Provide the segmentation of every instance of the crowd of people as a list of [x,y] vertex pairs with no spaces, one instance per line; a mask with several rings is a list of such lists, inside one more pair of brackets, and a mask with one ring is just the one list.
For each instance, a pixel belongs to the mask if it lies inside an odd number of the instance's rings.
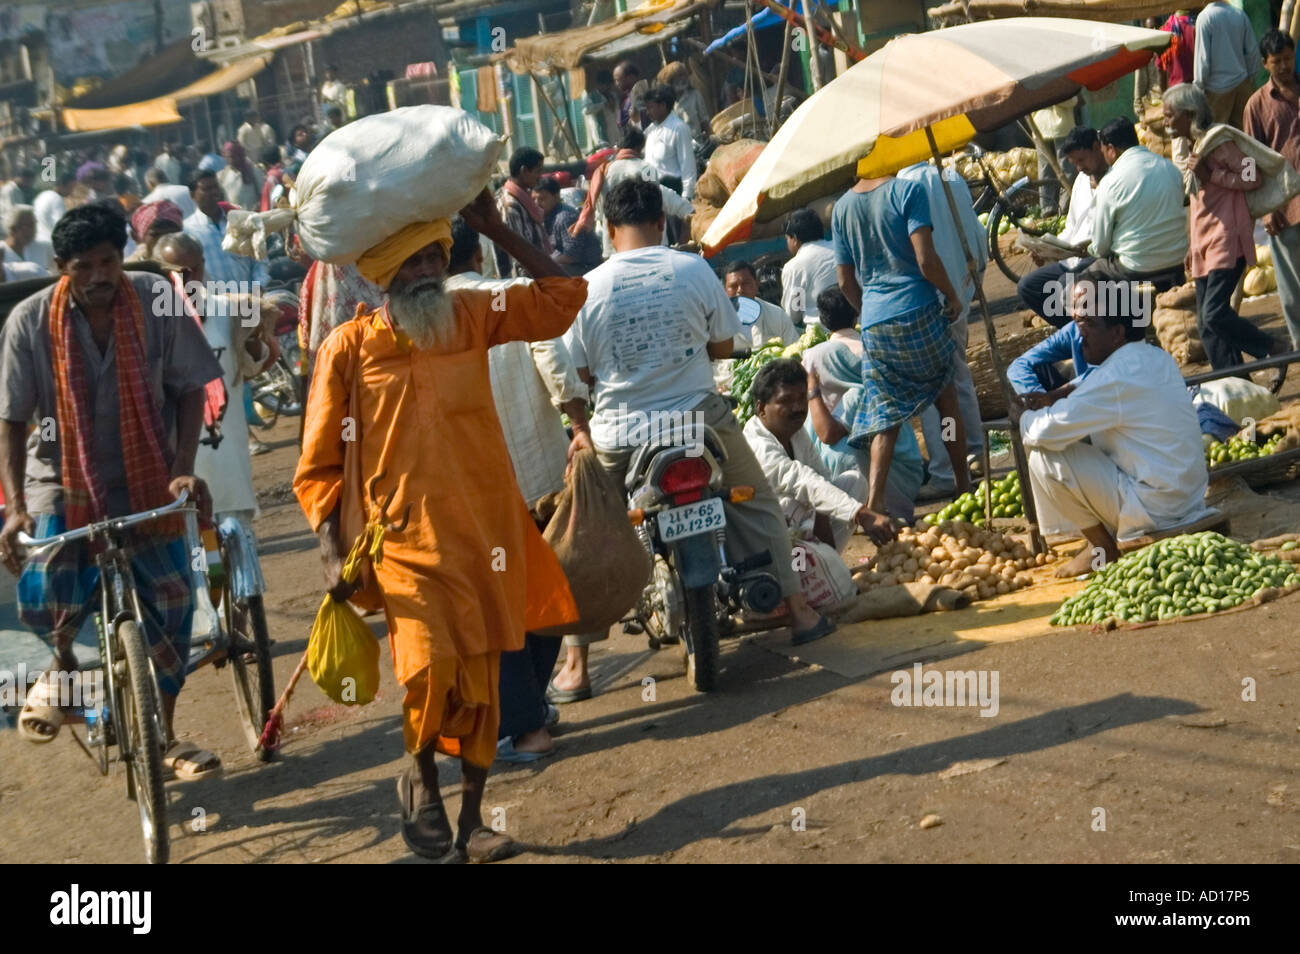
[[[767,620],[803,644],[835,630],[827,606],[811,602],[791,552],[802,546],[838,555],[857,531],[882,545],[914,518],[916,504],[963,494],[984,445],[983,423],[966,355],[967,325],[988,244],[964,181],[927,163],[852,184],[825,222],[808,208],[789,215],[780,288],[764,299],[759,267],[739,259],[716,272],[702,257],[675,248],[698,178],[705,117],[684,65],[671,64],[649,83],[629,61],[598,80],[583,105],[589,122],[618,147],[598,151],[581,177],[545,171],[545,156],[528,146],[514,150],[497,191],[486,190],[454,217],[409,223],[346,265],[309,260],[289,229],[279,265],[228,250],[231,212],[282,208],[316,134],[305,122],[280,138],[253,109],[221,151],[169,142],[153,160],[123,147],[82,157],[35,196],[36,169],[20,169],[0,191],[6,277],[60,276],[13,309],[0,336],[0,475],[6,502],[0,557],[17,576],[22,619],[53,643],[55,671],[75,669],[69,642],[92,602],[96,579],[85,550],[70,547],[23,563],[18,531],[40,536],[155,505],[186,489],[218,523],[251,539],[257,509],[240,392],[275,355],[274,306],[249,323],[239,295],[266,287],[287,257],[302,279],[295,302],[309,385],[294,492],[318,541],[329,593],[384,615],[398,681],[408,764],[398,782],[404,840],[417,855],[490,861],[512,850],[510,837],[483,824],[481,804],[490,765],[533,762],[552,753],[559,707],[593,695],[588,651],[607,631],[540,636],[579,618],[563,569],[541,535],[540,500],[562,491],[574,457],[592,453],[613,488],[622,488],[633,451],[630,419],[683,414],[710,427],[723,448],[723,482],[754,491],[726,505],[730,558],[770,554],[784,605]],[[1216,1],[1182,29],[1195,64],[1163,94],[1166,129],[1181,142],[1171,162],[1140,146],[1131,120],[1051,131],[1074,178],[1061,257],[1020,282],[1021,299],[1060,330],[1012,364],[1012,424],[1022,432],[1041,528],[1088,541],[1061,573],[1088,572],[1098,550],[1114,560],[1121,541],[1185,524],[1206,513],[1199,417],[1173,358],[1146,341],[1144,295],[1194,279],[1201,332],[1214,368],[1288,350],[1232,309],[1232,291],[1255,252],[1246,192],[1276,184],[1247,172],[1255,142],[1300,162],[1294,42],[1276,30],[1249,44],[1231,7]],[[190,603],[183,547],[142,531],[135,567],[168,722],[184,680]],[[349,582],[342,571],[376,474],[408,517],[368,576]],[[775,338],[788,345],[816,323],[828,337],[798,357],[768,362],[751,383],[754,415],[742,428],[718,366]],[[1300,196],[1267,216],[1293,348],[1300,344]],[[193,741],[169,738],[167,765],[182,780],[220,772],[220,759]],[[66,715],[51,699],[33,693],[19,723],[27,739],[48,743]],[[465,786],[454,830],[439,793],[435,752],[459,758]],[[335,74],[322,90],[330,127],[344,123]],[[200,438],[217,424],[241,438],[207,447]],[[1260,91],[1243,92],[1257,61],[1271,77]],[[56,419],[52,438],[29,424]],[[263,586],[253,559],[248,593]],[[151,261],[166,277],[130,269]]]

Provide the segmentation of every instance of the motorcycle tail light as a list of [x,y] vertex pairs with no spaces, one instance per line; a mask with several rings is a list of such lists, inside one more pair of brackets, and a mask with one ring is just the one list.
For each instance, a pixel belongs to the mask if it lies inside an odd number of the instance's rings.
[[682,495],[696,493],[696,500],[708,486],[711,475],[711,467],[702,457],[686,457],[673,462],[665,468],[659,479],[659,488],[665,494],[677,498]]

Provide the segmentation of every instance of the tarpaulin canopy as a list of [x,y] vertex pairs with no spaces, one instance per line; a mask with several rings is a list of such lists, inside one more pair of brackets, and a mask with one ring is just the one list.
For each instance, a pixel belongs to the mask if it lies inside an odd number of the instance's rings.
[[994,130],[1029,112],[1067,100],[1084,88],[1095,90],[1142,66],[1170,44],[1170,34],[1153,30],[1070,19],[1019,18],[979,22],[897,38],[846,71],[803,103],[780,128],[741,181],[702,239],[706,256],[749,235],[754,223],[772,220],[808,202],[849,186],[855,175],[866,178],[887,175],[930,156],[929,131],[942,153],[961,147],[979,132]]
[[493,58],[504,62],[516,74],[541,73],[575,69],[587,58],[600,53],[600,58],[606,58],[602,49],[633,33],[645,34],[650,42],[658,42],[667,24],[689,17],[716,4],[719,0],[650,0],[643,5],[616,18],[592,25],[519,39],[514,47]]
[[251,57],[229,64],[167,95],[135,103],[103,109],[62,109],[61,120],[64,127],[73,131],[95,131],[137,126],[162,125],[182,121],[177,107],[183,104],[231,89],[255,75],[265,67],[271,58],[269,54]]
[[[785,20],[771,9],[764,7],[750,19],[755,30],[784,25]],[[749,29],[745,22],[710,43],[704,52],[711,53],[745,36]],[[788,0],[774,0],[779,4],[791,9],[799,15],[804,15],[803,4],[800,0],[792,2]],[[838,7],[838,0],[834,2],[819,4],[834,10]],[[814,7],[819,5],[814,3]]]

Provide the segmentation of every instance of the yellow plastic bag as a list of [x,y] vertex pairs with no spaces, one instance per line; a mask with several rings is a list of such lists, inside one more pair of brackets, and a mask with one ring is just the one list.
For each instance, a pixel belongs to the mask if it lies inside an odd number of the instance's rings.
[[[314,682],[332,701],[348,705],[365,705],[374,699],[379,684],[379,643],[356,610],[347,602],[338,602],[327,592],[318,612],[307,646],[307,668]],[[374,563],[379,561],[384,531],[380,525],[371,522],[353,545],[342,571],[343,580],[356,581],[362,558],[368,554]]]

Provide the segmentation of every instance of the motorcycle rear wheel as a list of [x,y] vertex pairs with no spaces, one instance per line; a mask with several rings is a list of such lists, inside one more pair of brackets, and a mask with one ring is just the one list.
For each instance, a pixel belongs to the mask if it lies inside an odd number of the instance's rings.
[[685,612],[687,680],[693,689],[700,692],[710,692],[717,686],[719,645],[716,602],[714,587],[710,585],[705,587],[685,588],[684,593]]

